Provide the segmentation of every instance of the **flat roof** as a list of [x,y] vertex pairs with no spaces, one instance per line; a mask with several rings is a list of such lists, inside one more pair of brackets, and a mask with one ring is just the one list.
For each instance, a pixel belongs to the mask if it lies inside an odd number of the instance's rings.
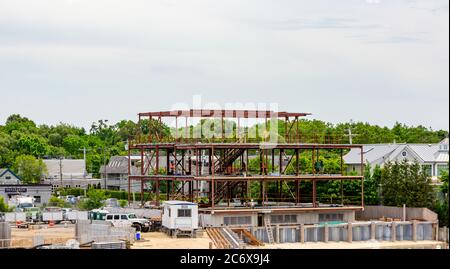
[[188,205],[197,206],[197,204],[195,203],[185,201],[169,200],[171,201],[166,201],[162,204],[175,205]]
[[200,118],[207,117],[213,117],[236,118],[267,118],[274,117],[279,118],[302,117],[307,116],[312,114],[310,113],[300,113],[278,112],[266,110],[230,110],[198,109],[192,109],[188,110],[177,110],[169,111],[149,112],[139,113],[138,115],[141,117],[196,117]]
[[218,207],[214,208],[204,208],[198,210],[206,213],[217,214],[226,214],[235,213],[239,214],[246,213],[278,213],[287,212],[291,213],[300,212],[324,212],[347,211],[359,211],[365,208],[361,206],[344,206],[342,207],[315,207],[317,208],[309,207],[267,207],[263,208],[259,207],[251,208],[222,208]]
[[49,184],[0,184],[0,187],[50,187],[53,185]]

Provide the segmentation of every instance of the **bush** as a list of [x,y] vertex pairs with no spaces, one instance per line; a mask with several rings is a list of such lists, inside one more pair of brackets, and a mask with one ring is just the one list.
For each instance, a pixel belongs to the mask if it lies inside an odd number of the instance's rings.
[[71,208],[71,204],[62,199],[58,198],[59,197],[52,196],[49,201],[48,206],[54,206],[64,208]]
[[3,196],[0,196],[0,212],[11,212],[12,210],[13,209],[9,207],[7,203],[5,203]]
[[128,205],[128,201],[126,200],[119,200],[119,206],[123,208],[127,206]]

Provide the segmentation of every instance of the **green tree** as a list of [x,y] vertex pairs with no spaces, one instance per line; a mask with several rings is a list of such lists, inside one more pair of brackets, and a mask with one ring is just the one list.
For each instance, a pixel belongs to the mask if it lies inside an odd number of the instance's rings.
[[422,169],[418,163],[409,164],[406,160],[402,162],[387,163],[382,171],[381,177],[382,185],[382,192],[384,205],[391,206],[401,206],[405,204],[410,207],[422,207],[433,208],[435,201],[435,193],[431,184],[431,179],[427,176],[426,172]]
[[372,168],[368,162],[365,166],[364,177],[364,198],[365,204],[370,205],[378,205],[380,201],[379,196],[379,182],[377,176],[375,173],[375,169],[377,169],[377,173],[378,173],[379,169],[379,167],[374,169],[374,172],[372,172]]
[[79,206],[81,209],[90,210],[99,208],[103,206],[104,206],[104,201],[109,197],[107,196],[104,190],[94,189],[92,188],[88,190],[87,195],[87,199],[83,201],[80,202]]
[[19,155],[16,159],[12,168],[22,180],[23,183],[28,184],[38,184],[42,178],[47,172],[47,168],[45,164],[41,159],[37,160],[34,156],[26,155]]
[[11,211],[11,207],[10,209],[7,203],[5,203],[4,198],[3,196],[2,196],[0,196],[0,212],[9,212]]
[[448,195],[449,179],[449,175],[448,171],[442,171],[441,174],[440,178],[439,178],[442,183],[442,186],[440,187],[441,191],[444,195]]

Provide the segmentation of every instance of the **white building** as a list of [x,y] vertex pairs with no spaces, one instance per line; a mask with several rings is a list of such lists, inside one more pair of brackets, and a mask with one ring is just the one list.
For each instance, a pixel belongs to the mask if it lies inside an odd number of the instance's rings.
[[43,181],[44,184],[52,184],[52,190],[63,187],[66,188],[79,188],[86,189],[90,186],[98,186],[103,187],[103,183],[101,179],[93,179],[91,174],[88,174],[86,170],[86,165],[83,159],[78,160],[68,159],[51,159],[47,160],[43,160],[47,167],[47,173]]
[[[100,169],[101,178],[106,183],[106,189],[120,190],[124,191],[128,191],[128,156],[112,156],[109,162],[106,166],[102,165]],[[139,171],[138,166],[140,165],[141,157],[139,156],[131,156],[131,175],[138,175]],[[141,187],[140,182],[136,181],[132,181],[131,188],[132,192],[141,192]]]
[[[437,179],[443,171],[448,171],[449,167],[449,139],[447,138],[437,144],[376,144],[364,145],[363,149],[364,159],[364,163],[370,163],[372,170],[377,164],[381,167],[388,162],[401,162],[404,160],[411,162],[417,162],[424,168],[435,183]],[[360,149],[352,149],[349,153],[344,156],[344,160],[347,165],[347,172],[360,172]]]
[[4,169],[0,169],[0,185],[20,184],[21,178],[18,176],[12,171],[8,168]]

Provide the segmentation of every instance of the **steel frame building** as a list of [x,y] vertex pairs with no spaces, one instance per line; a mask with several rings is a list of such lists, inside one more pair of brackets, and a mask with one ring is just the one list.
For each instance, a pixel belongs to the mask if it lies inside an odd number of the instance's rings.
[[[363,164],[363,145],[342,144],[343,137],[302,133],[299,129],[299,118],[311,114],[265,111],[235,110],[178,110],[174,111],[139,113],[139,124],[144,120],[148,120],[150,131],[145,135],[140,131],[134,139],[128,141],[128,155],[139,153],[141,158],[139,175],[130,174],[131,166],[129,162],[128,200],[131,200],[130,181],[139,181],[141,186],[141,204],[145,204],[144,195],[145,190],[144,183],[153,182],[152,192],[156,195],[156,202],[159,206],[161,183],[165,181],[167,200],[180,200],[199,201],[199,182],[205,182],[209,185],[208,200],[205,210],[233,210],[230,200],[237,195],[247,201],[251,199],[249,190],[251,182],[259,182],[259,193],[258,200],[261,208],[270,207],[276,210],[279,205],[288,205],[291,209],[302,210],[359,210],[364,208],[364,191],[363,176],[352,176],[344,175],[343,162],[343,151],[355,148],[361,149],[361,164]],[[268,137],[259,137],[253,138],[249,136],[249,129],[240,126],[241,119],[264,120],[265,130],[269,129],[269,120],[277,120],[285,125],[285,134],[274,143],[267,142]],[[317,203],[317,183],[323,181],[337,181],[341,181],[341,202],[339,206]],[[207,118],[221,120],[221,135],[208,138],[201,136],[197,138],[190,137],[191,128],[188,124],[189,119],[203,120]],[[341,170],[339,174],[325,174],[314,167],[320,155],[320,151],[331,150],[340,153],[341,158],[340,162]],[[358,205],[344,205],[343,181],[361,181],[361,199]],[[152,119],[161,122],[166,118],[176,119],[175,137],[163,138],[161,131],[152,127]],[[302,152],[310,152],[312,160],[312,173],[305,174],[299,162],[294,162]],[[301,202],[302,194],[300,186],[301,181],[312,182],[312,202],[307,205]],[[259,172],[252,174],[249,170],[249,152],[256,152],[259,156]],[[226,137],[224,125],[227,119],[237,120],[237,126],[232,137]],[[267,193],[267,182],[277,182],[278,194]],[[292,194],[291,198],[282,197],[283,183]],[[161,173],[160,157],[165,158],[166,171]],[[184,133],[179,129],[178,123],[180,118],[185,120]],[[254,206],[249,205],[234,209],[239,210],[253,210]],[[202,160],[206,157],[208,166],[202,168]],[[288,166],[295,166],[292,173],[288,174]],[[286,206],[281,206],[278,210],[287,211]],[[169,169],[171,165],[175,167],[174,172]],[[275,164],[275,155],[279,160]],[[226,205],[219,204],[225,200]],[[288,161],[284,165],[283,158]]]

